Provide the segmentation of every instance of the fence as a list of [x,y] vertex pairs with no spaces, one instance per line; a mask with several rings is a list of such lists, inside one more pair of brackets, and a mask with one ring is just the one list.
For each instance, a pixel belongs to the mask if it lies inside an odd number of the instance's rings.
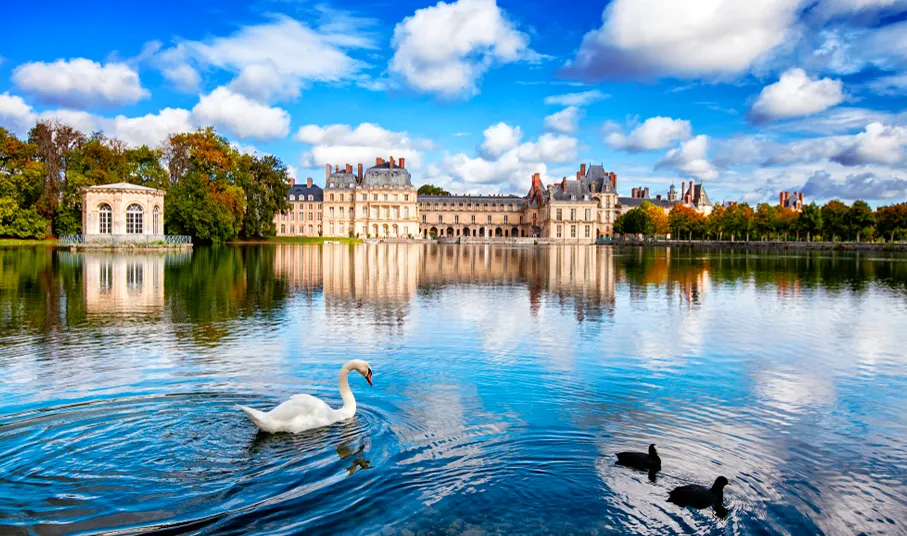
[[61,235],[58,239],[58,245],[67,245],[84,244],[85,240],[84,235],[80,234],[74,235]]

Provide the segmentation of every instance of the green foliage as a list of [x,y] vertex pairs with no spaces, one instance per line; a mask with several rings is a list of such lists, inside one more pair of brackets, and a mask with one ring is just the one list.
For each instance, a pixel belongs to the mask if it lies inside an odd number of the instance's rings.
[[451,193],[439,187],[430,184],[426,184],[419,187],[417,191],[418,195],[449,195]]
[[837,200],[832,200],[821,208],[822,232],[825,239],[835,241],[839,238],[847,237],[849,234],[849,228],[847,220],[849,209],[845,204]]
[[693,209],[682,204],[675,204],[668,216],[669,228],[674,238],[679,239],[690,239],[702,236],[706,231],[706,220],[700,213]]
[[246,208],[243,220],[241,235],[245,238],[261,238],[276,235],[276,227],[273,221],[276,214],[288,210],[287,196],[290,188],[287,168],[278,158],[269,155],[262,158],[257,158],[246,155],[241,158],[241,167],[244,171],[240,176],[240,184],[245,192],[245,200]]
[[893,205],[880,207],[875,213],[876,229],[880,235],[890,240],[902,240],[907,238],[907,202]]
[[641,234],[645,236],[651,236],[655,234],[656,230],[656,226],[649,213],[641,207],[637,207],[623,214],[615,221],[614,231],[623,234]]
[[847,225],[849,238],[855,238],[858,242],[864,238],[871,238],[873,234],[875,221],[871,207],[864,201],[858,200],[848,209],[845,220]]
[[813,236],[820,233],[823,227],[822,214],[820,209],[814,202],[804,206],[798,216],[795,224],[798,232],[805,234],[807,236],[807,240],[811,240]]

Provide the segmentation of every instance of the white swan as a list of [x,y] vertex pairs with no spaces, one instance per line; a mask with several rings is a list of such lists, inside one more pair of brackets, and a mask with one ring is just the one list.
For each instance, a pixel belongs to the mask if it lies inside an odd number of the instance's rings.
[[364,376],[367,382],[372,386],[372,371],[367,362],[360,360],[350,360],[342,366],[339,376],[339,388],[343,405],[340,409],[334,409],[322,400],[307,394],[295,395],[268,412],[261,411],[243,406],[239,406],[256,426],[262,431],[271,433],[286,432],[296,433],[333,424],[353,417],[356,411],[356,403],[348,382],[349,371],[355,370]]

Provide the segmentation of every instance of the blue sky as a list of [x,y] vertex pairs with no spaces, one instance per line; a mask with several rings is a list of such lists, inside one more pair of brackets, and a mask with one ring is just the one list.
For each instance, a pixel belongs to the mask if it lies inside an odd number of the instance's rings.
[[302,1],[222,2],[161,2],[152,9],[130,4],[40,2],[5,5],[0,52],[0,125],[24,135],[37,119],[59,118],[83,130],[101,130],[128,143],[158,145],[168,134],[211,124],[244,151],[276,154],[302,179],[308,175],[323,183],[324,164],[369,163],[377,156],[405,157],[417,184],[432,182],[458,192],[526,193],[532,173],[541,172],[546,182],[574,175],[580,162],[602,163],[617,174],[620,192],[647,185],[655,193],[686,180],[704,181],[714,200],[772,201],[780,189],[805,191],[810,199],[866,199],[875,205],[903,201],[907,190],[907,0],[618,0],[574,3],[461,0],[454,2],[319,3]]

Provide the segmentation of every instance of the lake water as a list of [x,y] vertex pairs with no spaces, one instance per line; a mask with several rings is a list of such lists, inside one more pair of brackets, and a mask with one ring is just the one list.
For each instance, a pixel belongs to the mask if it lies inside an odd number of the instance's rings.
[[[43,248],[0,249],[0,534],[61,534],[162,529],[170,533],[239,534],[907,534],[907,257],[882,254],[707,252],[673,249],[330,244],[210,248],[177,255],[80,254]],[[296,393],[310,393],[340,406],[335,378],[343,361],[366,358],[374,371],[374,388],[351,376],[360,411],[346,423],[297,435],[260,435],[235,404],[268,408]],[[719,474],[728,477],[725,518],[666,503],[668,490],[685,483],[710,484]],[[643,449],[657,443],[664,467],[656,479],[614,464],[613,452]]]

